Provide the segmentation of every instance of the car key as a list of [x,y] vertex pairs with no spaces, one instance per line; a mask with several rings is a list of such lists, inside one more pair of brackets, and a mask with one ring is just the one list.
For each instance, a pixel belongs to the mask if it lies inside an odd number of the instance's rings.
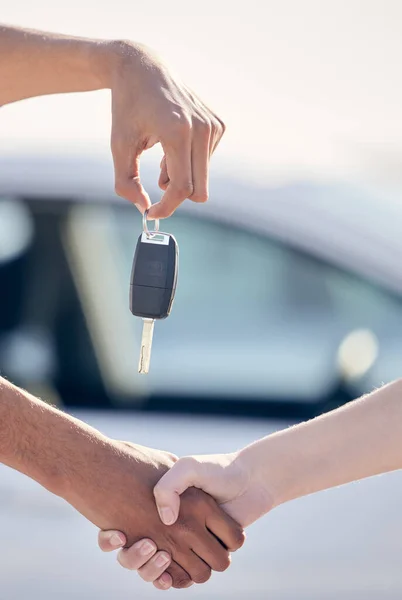
[[156,319],[165,319],[170,313],[175,295],[178,271],[178,246],[174,236],[167,233],[159,232],[159,221],[155,220],[155,231],[149,231],[147,224],[147,210],[143,216],[143,232],[138,239],[133,261],[130,284],[130,309],[133,315],[140,317],[144,320],[138,369],[139,373],[147,374],[149,370],[154,324]]

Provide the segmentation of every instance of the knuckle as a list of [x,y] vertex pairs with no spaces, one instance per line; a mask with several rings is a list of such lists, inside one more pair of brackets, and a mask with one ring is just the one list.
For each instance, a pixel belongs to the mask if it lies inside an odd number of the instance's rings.
[[172,124],[172,131],[173,135],[176,135],[180,137],[188,137],[191,133],[192,127],[192,123],[190,119],[186,113],[174,111],[172,117],[173,115]]
[[220,137],[222,137],[226,131],[226,125],[222,119],[215,115],[214,116],[215,128],[220,134],[219,138]]
[[151,572],[147,570],[148,571],[141,572],[140,570],[139,573],[140,576],[144,581],[149,583],[154,581],[155,579],[155,578]]
[[112,125],[111,139],[111,143],[110,145],[112,154],[114,158],[117,163],[121,160],[121,156],[124,152],[124,149],[127,148],[128,142],[122,135],[114,130]]
[[188,536],[193,533],[194,533],[196,529],[195,524],[192,520],[192,519],[187,516],[184,517],[179,515],[179,518],[177,522],[178,534],[181,536]]
[[172,193],[173,193],[175,197],[182,198],[184,199],[190,197],[193,193],[194,189],[193,187],[193,183],[189,181],[182,181],[184,182],[175,183],[171,183],[172,187]]
[[156,580],[160,576],[161,572],[164,568],[161,569],[161,565],[159,567],[156,561],[162,557],[165,561],[165,568],[169,566],[170,559],[170,555],[165,552],[160,552],[154,556],[143,568],[138,571],[142,579],[148,582],[152,582]]
[[200,192],[194,192],[191,197],[191,200],[198,203],[204,203],[208,201],[209,196],[207,190]]
[[117,195],[121,197],[133,196],[137,196],[141,191],[142,187],[138,175],[137,177],[127,178],[120,178],[116,179],[114,188]]
[[119,196],[124,196],[124,195],[126,191],[127,187],[125,182],[121,180],[116,180],[114,188],[115,189],[115,193]]
[[124,569],[131,570],[135,570],[137,569],[137,565],[131,560],[130,562],[130,557],[125,549],[119,552],[117,558],[118,562]]
[[219,572],[223,572],[228,569],[231,563],[231,558],[229,553],[226,553],[224,556],[220,557],[215,566],[214,565],[214,570],[218,571]]
[[211,132],[212,126],[210,121],[206,119],[203,119],[199,117],[197,117],[193,119],[193,127],[197,133],[197,134],[202,135],[206,137],[209,137]]
[[201,567],[196,571],[191,573],[192,577],[192,579],[195,583],[200,584],[207,582],[210,579],[211,575],[211,570],[206,564],[205,567]]
[[110,545],[109,537],[108,539],[102,530],[98,534],[98,545],[101,550],[105,552],[106,551],[111,548],[111,543]]
[[244,545],[246,538],[246,536],[244,530],[239,526],[234,530],[233,535],[233,547],[229,550],[234,551],[235,551],[239,549]]

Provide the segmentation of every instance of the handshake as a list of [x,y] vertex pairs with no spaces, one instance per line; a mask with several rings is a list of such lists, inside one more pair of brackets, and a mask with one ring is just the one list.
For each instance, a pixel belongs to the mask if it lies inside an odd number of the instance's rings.
[[63,498],[100,529],[100,545],[103,550],[123,548],[119,555],[119,562],[127,568],[138,569],[142,577],[162,589],[188,587],[192,582],[201,583],[208,581],[212,570],[223,571],[230,565],[230,553],[240,548],[244,542],[243,528],[268,510],[269,499],[260,483],[254,486],[247,463],[248,455],[243,452],[217,456],[178,459],[170,453],[112,439],[83,422],[48,405],[0,377],[0,462],[27,475],[55,494]]
[[345,406],[312,420],[272,434],[234,453],[178,458],[170,453],[110,439],[84,423],[47,405],[0,377],[0,462],[27,475],[67,501],[100,529],[99,544],[104,552],[120,548],[119,561],[124,567],[139,571],[141,577],[161,589],[189,587],[193,583],[205,583],[213,570],[224,571],[230,565],[230,553],[240,548],[244,542],[243,529],[278,505],[303,496],[368,477],[402,468],[402,414],[401,409],[402,379]]
[[[158,589],[189,587],[193,583],[204,583],[211,577],[211,570],[224,571],[230,566],[230,553],[240,548],[245,540],[243,528],[267,510],[266,506],[251,507],[253,493],[260,503],[265,494],[249,487],[249,474],[237,453],[204,457],[187,457],[180,459],[169,453],[125,442],[118,442],[105,438],[100,446],[94,449],[93,459],[86,453],[87,471],[92,461],[91,475],[70,493],[65,489],[61,495],[86,517],[103,530],[99,535],[99,545],[104,552],[122,548],[117,558],[123,567],[138,571],[143,580],[152,581]],[[212,494],[193,487],[193,482]],[[197,476],[197,482],[191,479]]]

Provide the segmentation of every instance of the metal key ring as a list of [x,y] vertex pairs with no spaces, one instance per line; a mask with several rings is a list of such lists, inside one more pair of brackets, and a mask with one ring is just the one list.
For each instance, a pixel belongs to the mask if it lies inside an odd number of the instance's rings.
[[[149,231],[147,223],[147,217],[149,210],[150,209],[146,209],[143,214],[143,231],[148,239],[150,239],[155,236],[154,235],[154,234]],[[159,231],[159,219],[154,219],[155,223],[154,230],[152,230],[156,232]]]

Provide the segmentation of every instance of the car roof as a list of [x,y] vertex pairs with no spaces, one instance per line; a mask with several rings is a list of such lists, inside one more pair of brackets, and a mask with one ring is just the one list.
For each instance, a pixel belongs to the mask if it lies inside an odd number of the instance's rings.
[[[402,210],[400,203],[394,199],[357,185],[335,182],[318,183],[303,181],[275,186],[249,181],[247,173],[228,173],[212,169],[210,201],[203,205],[187,202],[179,208],[182,212],[231,224],[259,234],[272,236],[293,246],[379,282],[393,290],[402,293],[402,273],[400,267],[402,252],[401,220]],[[89,202],[125,202],[114,194],[112,161],[110,156],[102,153],[70,153],[59,149],[53,152],[0,153],[0,195],[8,196],[60,199],[73,199]],[[155,187],[156,165],[146,163],[142,170],[142,179],[152,198],[159,198],[161,192]]]

